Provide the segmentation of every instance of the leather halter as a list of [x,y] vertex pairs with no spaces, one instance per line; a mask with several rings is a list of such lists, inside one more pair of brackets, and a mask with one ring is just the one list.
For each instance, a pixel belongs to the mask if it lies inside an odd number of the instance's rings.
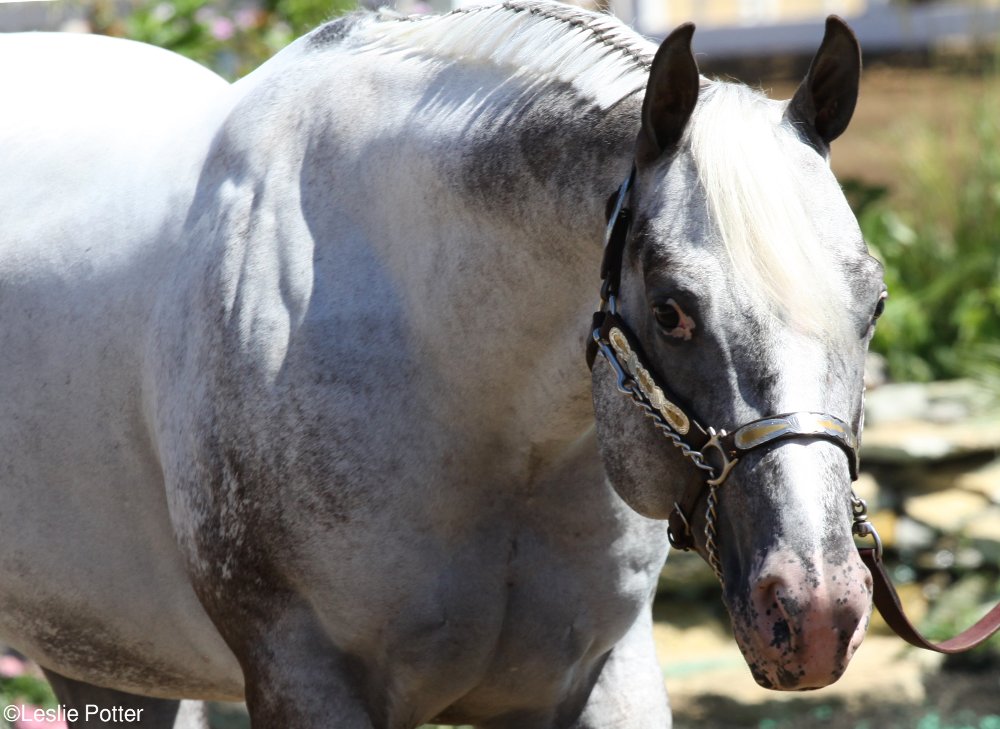
[[[636,176],[635,165],[620,187],[606,227],[600,308],[595,312],[585,358],[591,370],[598,352],[606,359],[616,376],[618,389],[631,398],[652,420],[654,425],[705,475],[706,505],[705,543],[708,560],[723,586],[724,582],[718,551],[716,527],[718,492],[743,454],[791,439],[823,439],[836,445],[846,454],[852,482],[858,479],[858,437],[846,422],[826,413],[796,412],[756,419],[728,432],[703,425],[681,398],[675,395],[645,359],[637,338],[616,311],[624,253],[631,226],[631,212],[626,203]],[[1000,629],[1000,604],[960,635],[940,643],[929,642],[906,618],[899,598],[882,564],[882,543],[873,525],[868,521],[866,503],[852,493],[853,534],[861,538],[872,537],[876,546],[857,548],[873,579],[873,603],[891,628],[911,645],[942,653],[959,653],[976,647]],[[705,490],[701,488],[684,500],[685,506],[675,503],[669,518],[668,536],[672,547],[687,550],[695,546],[688,516]]]
[[[737,427],[731,432],[704,425],[655,372],[632,331],[616,311],[624,253],[631,225],[631,211],[626,204],[636,173],[635,166],[619,189],[606,230],[602,274],[601,304],[593,318],[592,335],[587,346],[587,363],[592,368],[597,353],[603,355],[616,374],[618,389],[629,396],[653,419],[654,423],[689,460],[706,475],[705,484],[708,490],[705,534],[708,559],[719,580],[724,581],[719,560],[716,529],[718,491],[743,455],[791,439],[822,439],[837,445],[846,454],[852,481],[858,476],[858,441],[852,429],[845,421],[829,414],[810,412],[793,412],[756,419]],[[686,505],[675,503],[669,519],[669,539],[674,548],[689,549],[695,546],[688,516],[703,493],[701,488],[684,500]]]

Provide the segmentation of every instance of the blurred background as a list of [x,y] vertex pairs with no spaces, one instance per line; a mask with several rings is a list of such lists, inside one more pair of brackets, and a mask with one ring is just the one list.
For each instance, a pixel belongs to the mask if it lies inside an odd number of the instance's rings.
[[[1000,0],[955,2],[887,0],[611,0],[603,6],[654,39],[689,19],[699,24],[694,46],[705,74],[735,77],[783,99],[791,96],[821,38],[824,16],[838,13],[854,27],[864,48],[866,65],[859,107],[849,131],[833,145],[833,163],[873,252],[884,264],[891,297],[875,337],[870,363],[860,495],[868,501],[907,609],[925,631],[938,639],[968,625],[1000,598]],[[943,659],[908,647],[875,618],[869,635],[841,682],[818,692],[788,695],[765,691],[755,685],[733,641],[714,575],[696,556],[674,552],[663,573],[656,609],[658,646],[678,728],[1000,729],[1000,637],[968,655]],[[49,30],[102,33],[145,41],[183,53],[233,80],[249,72],[284,45],[329,18],[357,7],[352,0],[37,0],[28,2],[0,0],[0,31]],[[55,701],[34,667],[0,645],[0,704],[23,701],[46,705]],[[406,13],[443,12],[466,0],[398,0],[394,7]],[[248,726],[240,706],[213,706],[216,729]]]

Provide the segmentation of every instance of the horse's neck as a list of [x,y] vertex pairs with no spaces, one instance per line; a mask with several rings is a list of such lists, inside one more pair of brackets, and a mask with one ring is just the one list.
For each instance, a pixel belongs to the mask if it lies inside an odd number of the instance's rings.
[[[605,202],[628,172],[638,117],[637,99],[629,98],[607,111],[573,97],[568,88],[534,88],[484,64],[419,64],[403,54],[376,57],[337,48],[318,53],[305,49],[279,72],[261,76],[227,126],[227,159],[242,160],[247,214],[261,218],[251,230],[270,231],[276,220],[283,236],[263,236],[258,244],[273,261],[248,269],[288,277],[311,261],[311,275],[249,287],[245,279],[238,300],[252,316],[264,310],[287,311],[293,322],[311,316],[339,321],[335,336],[322,336],[313,344],[334,362],[366,362],[364,375],[382,392],[418,393],[421,401],[405,400],[407,408],[420,407],[424,432],[431,422],[445,423],[451,431],[519,452],[564,449],[589,429],[593,416],[583,345],[598,292]],[[250,298],[272,297],[273,303],[249,306]]]
[[385,164],[377,198],[382,203],[369,219],[405,285],[424,349],[447,378],[456,404],[494,422],[508,418],[507,432],[535,444],[544,441],[556,447],[577,437],[592,422],[588,373],[584,361],[584,340],[598,293],[605,202],[628,172],[638,110],[633,99],[608,113],[575,98],[564,88],[527,97],[512,85],[491,88],[464,78],[468,71],[443,72],[419,98],[435,100],[417,109],[391,142],[372,145],[368,150]]

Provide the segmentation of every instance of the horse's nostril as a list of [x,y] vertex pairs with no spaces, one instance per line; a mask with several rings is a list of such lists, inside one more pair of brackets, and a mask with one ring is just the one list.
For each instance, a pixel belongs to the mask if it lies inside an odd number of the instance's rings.
[[758,633],[768,644],[768,648],[783,654],[794,653],[796,649],[796,639],[795,620],[796,604],[789,594],[787,582],[779,576],[767,575],[757,580],[752,591],[752,599]]
[[873,578],[870,572],[866,569],[862,570],[864,577],[863,581],[866,593],[870,596],[873,594],[874,582]]

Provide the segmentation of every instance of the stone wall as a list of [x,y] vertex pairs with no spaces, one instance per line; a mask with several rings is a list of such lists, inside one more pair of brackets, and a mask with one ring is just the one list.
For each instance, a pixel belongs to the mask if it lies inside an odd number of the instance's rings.
[[[1000,400],[995,392],[973,382],[957,381],[926,384],[892,384],[873,389],[868,398],[862,450],[863,476],[857,485],[858,494],[868,501],[873,520],[894,563],[894,575],[907,607],[928,631],[946,635],[968,625],[1000,598]],[[1000,656],[1000,640],[993,639],[994,660]]]

